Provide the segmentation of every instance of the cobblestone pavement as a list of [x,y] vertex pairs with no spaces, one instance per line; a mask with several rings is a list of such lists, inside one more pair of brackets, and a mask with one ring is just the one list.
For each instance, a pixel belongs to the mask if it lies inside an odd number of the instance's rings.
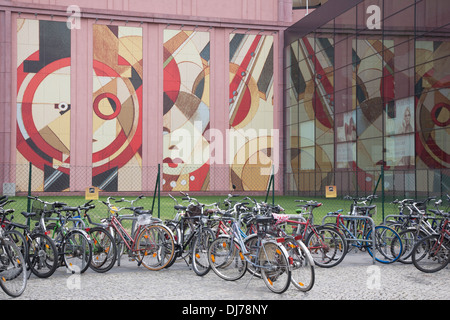
[[[67,300],[71,299],[92,300],[192,300],[318,300],[411,300],[448,299],[450,295],[450,280],[448,268],[432,274],[422,273],[413,266],[397,263],[386,265],[378,263],[373,264],[369,254],[360,253],[352,256],[348,255],[340,265],[332,268],[323,268],[315,267],[315,286],[307,293],[300,292],[292,286],[284,293],[280,295],[272,293],[261,280],[253,277],[247,273],[242,279],[230,282],[222,280],[212,271],[203,277],[199,277],[182,261],[178,261],[170,268],[159,271],[151,271],[137,266],[136,262],[130,262],[122,257],[121,266],[116,266],[107,273],[96,273],[89,269],[82,275],[66,273],[65,268],[59,268],[50,278],[40,279],[32,275],[22,296],[13,300]],[[0,299],[11,299],[0,290]]]

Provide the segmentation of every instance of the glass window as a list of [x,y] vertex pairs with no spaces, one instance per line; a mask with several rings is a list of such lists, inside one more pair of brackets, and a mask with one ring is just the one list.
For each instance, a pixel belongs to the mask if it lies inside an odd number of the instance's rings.
[[356,143],[354,142],[351,142],[347,143],[340,143],[336,145],[336,167],[339,168],[349,168],[353,169],[356,163]]
[[300,167],[299,165],[300,170],[311,170],[315,169],[315,162],[314,147],[310,147],[306,148],[301,148],[300,151]]
[[[397,0],[393,1],[384,1],[384,7],[385,17],[387,17],[396,13],[400,11],[405,11],[404,9],[410,6],[414,6],[415,0]],[[414,17],[414,13],[412,16]]]
[[363,104],[362,107],[357,109],[357,137],[360,139],[364,139],[378,137],[382,137],[382,104],[377,105]]
[[316,148],[316,162],[318,167],[321,171],[328,170],[332,169],[334,166],[334,145],[332,144],[326,144],[324,145],[317,145]]
[[315,143],[315,128],[314,121],[306,121],[308,122],[303,122],[299,124],[300,142],[300,147],[304,147],[313,146]]
[[441,27],[447,24],[449,20],[450,5],[450,1],[436,0],[423,0],[416,3],[416,31],[418,35],[422,34]]
[[336,114],[335,119],[336,133],[337,137],[336,138],[337,142],[343,142],[352,141],[356,140],[356,111],[349,112]]
[[374,139],[364,139],[358,140],[357,145],[357,153],[358,167],[364,170],[373,170],[378,169],[382,162],[383,158],[383,146],[382,137]]
[[[350,111],[355,108],[355,101],[354,96],[352,93],[352,89],[354,89],[350,86],[347,86],[343,89],[338,91],[337,88],[334,95],[335,101],[334,108],[335,106],[335,112],[338,113],[349,111]],[[339,82],[340,81],[336,81],[336,87]]]

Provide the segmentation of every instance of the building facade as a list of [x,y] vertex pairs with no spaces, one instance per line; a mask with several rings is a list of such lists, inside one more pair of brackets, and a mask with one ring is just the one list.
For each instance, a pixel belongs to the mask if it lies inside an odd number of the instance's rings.
[[335,185],[340,194],[370,193],[382,190],[396,197],[447,194],[450,187],[449,24],[450,6],[446,0],[232,0],[106,0],[98,1],[76,0],[0,0],[0,109],[2,124],[0,131],[0,183],[16,192],[82,192],[91,185],[108,192],[153,192],[158,176],[161,190],[169,192],[179,190],[218,193],[228,192],[234,184],[238,190],[265,192],[273,174],[276,192],[295,195],[323,195],[326,186]]
[[[284,0],[233,0],[225,2],[216,0],[144,0],[66,1],[62,0],[18,1],[0,0],[0,68],[1,82],[0,107],[3,123],[0,138],[2,148],[0,182],[14,185],[16,192],[26,192],[31,184],[32,192],[79,192],[92,185],[109,192],[153,191],[159,171],[162,191],[179,190],[221,192],[230,190],[233,184],[240,190],[266,190],[272,171],[281,176],[283,172],[274,164],[282,159],[283,69],[283,30],[293,22],[292,2]],[[282,189],[282,179],[277,179],[277,189]]]
[[442,0],[364,0],[355,2],[340,12],[337,6],[333,9],[330,0],[315,12],[319,15],[324,8],[338,13],[333,16],[326,17],[312,28],[313,23],[305,18],[286,31],[285,56],[285,132],[286,136],[285,153],[286,158],[285,193],[294,194],[323,194],[326,185],[336,185],[338,192],[352,194],[368,194],[377,188],[395,197],[438,196],[448,193],[450,188],[450,52],[450,2]]

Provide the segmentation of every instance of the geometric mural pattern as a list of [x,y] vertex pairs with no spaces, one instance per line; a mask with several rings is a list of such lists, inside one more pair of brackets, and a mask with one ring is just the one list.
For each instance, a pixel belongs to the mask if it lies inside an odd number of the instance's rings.
[[163,127],[163,176],[162,185],[164,191],[181,190],[193,191],[202,190],[209,190],[210,155],[209,138],[206,133],[210,127],[210,99],[209,95],[210,79],[210,43],[209,32],[165,29],[164,34],[164,55],[163,60],[164,80]]
[[259,191],[267,189],[272,167],[273,135],[274,122],[273,89],[274,74],[273,67],[273,36],[231,33],[229,46],[230,56],[229,112],[229,126],[233,136],[228,146],[231,159],[231,183],[236,186],[236,190],[246,190]]
[[[106,25],[93,25],[93,120],[92,162],[93,166],[92,177],[92,184],[105,191],[124,191],[141,190],[142,154],[142,109],[143,71],[142,28]],[[132,173],[133,179],[129,178]]]
[[[70,31],[64,22],[40,20],[17,19],[17,156],[16,164],[32,163],[33,167],[32,173],[33,191],[63,191],[69,189],[70,173],[69,169],[70,149],[70,114],[71,110],[70,97],[70,68],[71,38]],[[29,177],[16,177],[17,183],[27,183]],[[22,190],[28,189],[27,185],[19,186]]]

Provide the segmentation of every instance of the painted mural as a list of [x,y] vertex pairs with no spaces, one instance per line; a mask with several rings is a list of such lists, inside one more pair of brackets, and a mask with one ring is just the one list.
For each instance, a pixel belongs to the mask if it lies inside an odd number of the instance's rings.
[[[50,191],[55,192],[68,190],[70,179],[69,163],[70,151],[70,115],[71,111],[70,96],[70,68],[71,36],[65,22],[39,20],[17,19],[17,148],[17,164],[23,164],[32,163],[32,191]],[[28,171],[18,169],[16,173],[16,179],[19,189],[28,190]]]
[[92,176],[92,184],[105,191],[123,191],[142,190],[142,110],[143,70],[142,28],[107,25],[93,25],[93,122],[92,163],[93,167]]
[[164,34],[164,59],[163,63],[164,71],[163,142],[163,191],[182,190],[192,191],[209,189],[209,141],[206,133],[209,128],[210,121],[209,80],[210,41],[208,32],[199,31],[177,30],[165,29]]
[[266,190],[270,177],[273,157],[272,153],[274,140],[273,133],[273,117],[274,113],[273,98],[273,83],[274,79],[273,62],[273,37],[265,35],[252,35],[235,33],[230,35],[230,74],[229,97],[229,120],[230,132],[228,146],[230,156],[231,174],[231,183],[236,186],[238,190]]
[[[287,160],[287,185],[290,190],[297,191],[323,190],[324,181],[330,181],[324,172],[329,168],[334,172],[351,172],[351,175],[339,175],[340,180],[349,177],[345,182],[350,190],[374,191],[381,165],[385,163],[386,184],[385,189],[390,190],[401,182],[403,190],[427,190],[428,185],[447,181],[445,175],[428,176],[426,181],[413,170],[450,168],[450,146],[448,138],[450,132],[449,73],[446,67],[450,63],[448,42],[424,40],[409,42],[408,38],[380,39],[361,38],[342,41],[339,48],[351,48],[351,53],[335,52],[333,43],[313,36],[309,36],[292,43],[289,49],[289,80],[286,92],[287,106]],[[333,80],[334,73],[339,73],[339,92],[335,91]],[[335,71],[334,63],[337,59],[341,66]],[[334,95],[340,98],[338,105],[334,105]]]
[[[287,170],[292,175],[286,179],[294,190],[317,190],[327,179],[327,171],[334,169],[334,151],[335,125],[339,126],[340,118],[336,116],[336,125],[334,119],[335,102],[334,95],[334,54],[333,39],[325,37],[321,38],[305,37],[291,45],[289,52],[289,58],[291,62],[291,66],[289,74],[291,83],[288,92],[289,105],[291,106],[288,121],[289,126],[287,150]],[[352,142],[351,133],[341,135],[345,142],[336,152],[336,159],[345,163],[351,162],[354,154],[353,149],[356,145]],[[316,179],[311,175],[316,169],[324,172],[324,176]],[[340,130],[338,129],[338,138]]]
[[415,139],[416,145],[416,166],[419,168],[428,168],[433,169],[450,168],[450,89],[450,58],[448,55],[450,51],[450,42],[446,41],[424,41],[416,41],[416,62],[418,66],[416,69],[416,83],[415,81],[416,94],[415,98],[416,104],[416,117],[415,126],[418,132]]

